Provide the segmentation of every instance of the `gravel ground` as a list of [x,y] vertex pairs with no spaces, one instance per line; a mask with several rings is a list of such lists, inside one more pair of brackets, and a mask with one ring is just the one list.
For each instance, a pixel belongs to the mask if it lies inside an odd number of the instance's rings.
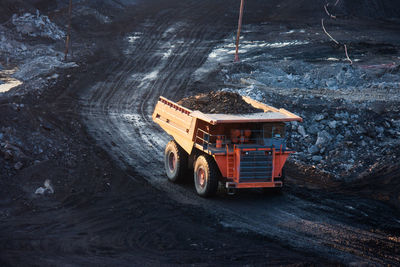
[[[357,2],[340,1],[341,21],[327,21],[325,25],[340,41],[348,41],[353,67],[345,61],[342,48],[331,44],[320,28],[320,16],[326,15],[319,1],[249,1],[246,5],[246,18],[241,51],[241,63],[233,64],[232,44],[237,16],[236,1],[74,1],[72,24],[72,52],[66,63],[63,59],[64,42],[61,37],[66,31],[66,1],[5,1],[0,2],[0,86],[16,80],[21,84],[0,94],[0,262],[4,266],[33,265],[173,265],[177,264],[212,265],[318,265],[363,264],[398,265],[400,217],[399,211],[398,124],[398,56],[399,46],[395,7],[378,9],[370,18],[387,17],[390,21],[363,21],[353,15]],[[290,126],[292,133],[289,143],[299,152],[288,165],[287,188],[282,196],[265,196],[251,190],[232,196],[220,195],[211,200],[198,199],[190,182],[180,186],[169,184],[163,173],[161,155],[168,137],[149,120],[155,104],[160,94],[176,101],[184,97],[221,89],[247,95],[277,107],[283,107],[304,117],[304,123]],[[369,16],[379,2],[385,7],[391,1],[367,1],[360,17]]]

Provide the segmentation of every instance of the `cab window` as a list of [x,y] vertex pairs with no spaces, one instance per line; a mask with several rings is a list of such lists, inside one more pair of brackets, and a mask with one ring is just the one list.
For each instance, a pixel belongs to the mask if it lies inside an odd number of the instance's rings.
[[285,136],[285,124],[283,123],[267,123],[263,125],[263,128],[264,138],[284,138]]

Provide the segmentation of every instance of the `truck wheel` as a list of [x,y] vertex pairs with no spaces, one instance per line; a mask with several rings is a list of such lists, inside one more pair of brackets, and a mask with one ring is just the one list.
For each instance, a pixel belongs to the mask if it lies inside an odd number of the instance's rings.
[[177,183],[183,181],[187,173],[188,167],[187,168],[188,162],[188,156],[187,152],[180,147],[174,140],[171,140],[166,146],[164,157],[165,168],[168,179],[172,182]]
[[219,179],[221,175],[217,165],[216,164],[215,160],[211,157],[207,155],[200,155],[196,160],[194,170],[194,181],[196,190],[198,194],[203,197],[209,197],[215,195],[217,191]]

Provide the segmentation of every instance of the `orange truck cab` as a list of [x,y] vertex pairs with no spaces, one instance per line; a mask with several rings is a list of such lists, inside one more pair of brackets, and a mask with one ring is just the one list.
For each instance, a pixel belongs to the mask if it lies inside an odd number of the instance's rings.
[[303,121],[300,117],[284,109],[278,109],[264,104],[247,97],[243,97],[244,101],[261,110],[260,113],[246,114],[206,114],[199,111],[193,111],[163,97],[160,97],[156,105],[153,115],[153,121],[160,125],[174,139],[167,144],[164,155],[165,170],[169,180],[173,182],[178,182],[190,176],[189,171],[193,169],[194,182],[197,192],[200,196],[207,197],[215,194],[221,181],[230,193],[237,188],[282,188],[284,181],[284,165],[289,155],[294,152],[286,147],[285,128],[285,123],[292,121]]

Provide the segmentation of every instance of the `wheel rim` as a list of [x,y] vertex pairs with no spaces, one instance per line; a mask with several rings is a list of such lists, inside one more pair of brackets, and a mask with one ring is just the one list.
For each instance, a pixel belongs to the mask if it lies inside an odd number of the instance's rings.
[[203,168],[201,166],[197,171],[197,178],[199,186],[203,188],[205,187],[206,181],[205,172]]
[[176,166],[176,158],[174,153],[170,152],[168,156],[168,166],[170,171],[173,172],[175,170]]

